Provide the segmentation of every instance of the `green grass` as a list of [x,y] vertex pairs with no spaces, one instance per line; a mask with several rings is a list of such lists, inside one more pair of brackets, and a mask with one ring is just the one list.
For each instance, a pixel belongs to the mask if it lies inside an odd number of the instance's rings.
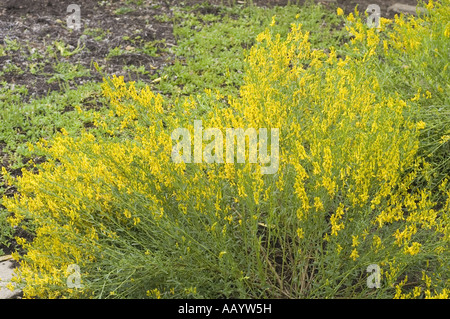
[[114,14],[119,15],[121,15],[129,13],[134,11],[134,9],[132,8],[126,7],[122,7],[114,11]]
[[107,33],[107,31],[106,31],[101,28],[86,28],[83,33],[83,34],[91,36],[93,36],[95,41],[100,41],[104,39]]
[[16,39],[12,40],[7,37],[6,36],[4,40],[5,46],[5,50],[8,51],[14,52],[18,51],[21,47],[19,42]]
[[[99,90],[99,84],[93,83],[89,83],[79,87],[75,90],[68,90],[61,92],[53,92],[45,98],[30,101],[29,103],[22,104],[21,100],[27,94],[27,90],[23,86],[13,87],[3,82],[0,91],[0,121],[2,124],[0,128],[0,141],[3,145],[2,151],[10,155],[10,162],[9,164],[11,169],[20,169],[25,165],[24,160],[29,159],[32,155],[28,150],[27,143],[36,143],[40,138],[49,139],[62,128],[64,128],[74,134],[92,120],[87,117],[80,117],[75,109],[76,105],[83,109],[96,108],[100,108],[102,102],[96,94]],[[92,104],[86,104],[87,101]]]
[[[276,30],[283,36],[287,35],[291,23],[301,21],[305,30],[311,31],[311,41],[316,48],[325,48],[331,45],[337,46],[344,40],[345,32],[338,27],[341,22],[336,15],[330,14],[322,7],[317,5],[300,8],[296,6],[277,7],[270,9],[265,9],[253,6],[239,6],[215,8],[208,4],[202,4],[187,8],[179,8],[174,11],[174,33],[179,44],[172,50],[176,57],[174,65],[168,67],[165,72],[168,76],[168,81],[161,82],[158,89],[165,93],[173,96],[184,95],[194,95],[201,92],[206,88],[214,90],[219,88],[224,95],[236,95],[239,87],[242,85],[245,66],[245,53],[255,42],[256,36],[260,33],[271,23],[272,17],[276,16],[277,24]],[[214,14],[200,12],[216,11]]]
[[56,82],[60,83],[63,82],[68,82],[77,78],[82,77],[90,77],[90,71],[86,68],[79,64],[72,64],[64,62],[60,62],[53,67],[54,73],[52,77],[47,80],[47,83],[51,83]]

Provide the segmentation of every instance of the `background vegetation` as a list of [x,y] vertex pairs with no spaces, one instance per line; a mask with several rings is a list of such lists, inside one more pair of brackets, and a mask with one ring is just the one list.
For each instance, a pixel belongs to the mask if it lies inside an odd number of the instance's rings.
[[[344,18],[340,9],[333,13],[317,6],[264,9],[253,7],[219,7],[215,15],[201,13],[200,6],[180,9],[174,14],[178,44],[172,51],[179,59],[148,86],[105,75],[103,84],[87,84],[70,93],[56,95],[24,105],[19,113],[10,111],[21,89],[6,89],[0,109],[9,124],[2,127],[1,136],[11,157],[9,166],[2,169],[4,180],[18,191],[3,198],[3,241],[12,236],[14,227],[21,227],[34,236],[14,238],[21,249],[13,255],[21,264],[16,283],[23,288],[25,297],[160,298],[338,298],[449,297],[449,228],[450,190],[448,185],[450,145],[448,52],[450,36],[450,3],[429,1],[426,16],[383,19],[381,29],[369,29],[357,11]],[[178,127],[192,128],[194,119],[202,119],[204,127],[280,128],[280,167],[276,175],[261,176],[258,164],[176,164],[171,161],[171,132]],[[67,266],[74,263],[81,267],[82,289],[72,289],[67,286]],[[378,263],[382,271],[381,289],[367,288],[367,266]],[[65,65],[61,65],[61,76],[54,77],[63,83],[71,80]],[[16,179],[13,171],[24,166],[23,158],[33,159]],[[100,107],[83,107],[86,98],[101,102]],[[69,100],[78,104],[73,110],[62,111]]]

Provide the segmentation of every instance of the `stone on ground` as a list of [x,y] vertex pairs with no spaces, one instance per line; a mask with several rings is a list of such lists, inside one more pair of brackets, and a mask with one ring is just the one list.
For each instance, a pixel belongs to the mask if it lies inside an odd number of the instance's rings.
[[15,264],[13,260],[8,256],[0,257],[0,299],[10,299],[17,298],[21,294],[20,290],[16,290],[12,291],[8,288],[6,286],[10,281],[14,274],[15,268]]
[[418,11],[422,13],[426,12],[426,9],[424,8],[414,6],[405,4],[397,3],[395,3],[395,4],[387,8],[388,13],[392,11],[392,12],[397,13],[411,14],[416,15]]

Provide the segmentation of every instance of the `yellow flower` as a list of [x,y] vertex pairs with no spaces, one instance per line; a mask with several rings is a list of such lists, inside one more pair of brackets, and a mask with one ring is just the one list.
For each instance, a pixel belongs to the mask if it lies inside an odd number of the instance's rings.
[[355,21],[355,18],[353,14],[354,13],[350,13],[347,18],[348,21],[353,22]]
[[421,244],[417,242],[413,242],[413,244],[409,247],[405,247],[404,252],[406,253],[404,254],[409,254],[413,256],[414,255],[418,254],[420,250]]
[[273,16],[272,19],[271,23],[270,24],[271,27],[273,27],[276,23],[275,17],[277,16]]
[[304,238],[304,233],[302,228],[297,228],[297,235],[299,238],[300,239]]
[[15,237],[16,241],[18,245],[23,246],[27,241],[25,238],[19,237]]
[[426,127],[426,123],[422,121],[420,121],[416,124],[416,128],[419,130],[420,130],[424,129]]
[[160,291],[156,288],[152,290],[147,290],[146,293],[147,296],[149,297],[153,296],[157,299],[161,299],[161,295]]
[[416,101],[419,100],[421,95],[420,92],[420,88],[419,91],[415,94],[413,98],[409,99],[412,101]]
[[448,38],[450,38],[450,23],[447,23],[447,25],[444,32],[444,36]]
[[341,202],[339,205],[339,206],[334,214],[330,217],[330,221],[332,229],[331,233],[332,237],[333,235],[337,236],[339,231],[345,228],[345,225],[342,223],[338,223],[339,220],[343,217],[344,213],[344,206]]
[[417,286],[418,287],[414,287],[413,293],[413,297],[416,298],[420,296],[422,289],[421,287]]
[[320,198],[319,197],[315,197],[314,200],[314,206],[317,212],[323,211],[324,209],[323,203],[322,202]]
[[373,238],[372,245],[375,249],[376,250],[380,249],[382,245],[382,241],[380,237],[376,235],[374,235]]
[[227,220],[229,224],[231,224],[233,220],[233,215],[229,215],[225,217],[224,216],[224,220]]
[[130,214],[129,210],[125,209],[124,212],[125,217],[127,218],[131,218],[131,212]]
[[352,237],[352,247],[357,247],[359,243],[358,237],[359,237],[358,235],[354,236],[353,234]]
[[357,253],[356,247],[354,250],[353,248],[351,255],[350,253],[350,258],[351,258],[355,261],[359,256],[358,251]]
[[340,16],[344,14],[344,12],[339,6],[337,9],[337,15]]
[[5,287],[10,290],[13,291],[17,288],[10,282],[5,286]]
[[392,22],[392,20],[390,19],[385,18],[381,17],[380,18],[380,24],[383,25],[391,24]]

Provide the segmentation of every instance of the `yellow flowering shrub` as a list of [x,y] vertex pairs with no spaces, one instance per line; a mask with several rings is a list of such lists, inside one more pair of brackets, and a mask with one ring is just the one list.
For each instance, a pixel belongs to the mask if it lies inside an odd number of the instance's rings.
[[[32,220],[36,227],[35,239],[21,243],[27,254],[16,257],[21,263],[16,281],[23,286],[25,297],[63,298],[86,297],[100,298],[129,297],[175,298],[260,297],[406,297],[447,298],[449,289],[450,193],[447,179],[439,184],[440,202],[419,178],[428,174],[428,162],[419,155],[420,135],[425,126],[412,115],[412,101],[382,85],[375,68],[384,48],[403,48],[398,38],[386,36],[386,42],[379,40],[383,35],[364,26],[359,18],[351,15],[355,25],[349,27],[355,38],[348,46],[348,55],[342,58],[337,49],[315,50],[308,41],[309,34],[295,23],[285,40],[268,29],[257,37],[257,44],[249,51],[245,81],[238,97],[229,97],[225,107],[219,91],[179,100],[171,106],[147,87],[141,90],[117,77],[104,80],[103,93],[110,101],[111,111],[106,115],[97,114],[95,121],[96,129],[73,138],[64,132],[51,141],[43,141],[35,146],[47,154],[48,161],[14,180],[4,172],[6,180],[16,185],[20,194],[3,200],[3,204],[13,215],[9,221],[16,226],[26,219]],[[276,128],[280,129],[279,166],[275,174],[261,175],[258,163],[173,163],[171,131],[183,127],[194,133],[194,110],[208,105],[202,120],[205,128]],[[379,264],[382,279],[380,289],[367,288],[367,266]],[[68,267],[72,263],[80,266],[81,287],[71,288],[67,285]],[[414,33],[420,26],[441,21],[425,18],[415,21]],[[421,44],[410,42],[411,49]],[[405,22],[395,19],[394,26]]]
[[[346,43],[346,49],[354,55],[376,54],[379,60],[375,67],[378,72],[379,85],[385,90],[395,89],[404,99],[410,101],[411,107],[409,111],[418,122],[418,127],[422,129],[420,138],[421,142],[419,152],[421,156],[426,156],[433,172],[429,177],[433,188],[437,189],[444,179],[450,175],[450,166],[447,161],[450,156],[449,138],[450,130],[450,83],[449,58],[450,26],[448,22],[450,18],[450,1],[446,0],[438,1],[431,0],[426,3],[419,2],[419,6],[425,7],[427,11],[424,15],[414,16],[396,15],[393,20],[381,18],[379,29],[367,29],[357,12],[346,19],[346,29],[352,34],[351,45]],[[370,42],[379,44],[370,46]]]

